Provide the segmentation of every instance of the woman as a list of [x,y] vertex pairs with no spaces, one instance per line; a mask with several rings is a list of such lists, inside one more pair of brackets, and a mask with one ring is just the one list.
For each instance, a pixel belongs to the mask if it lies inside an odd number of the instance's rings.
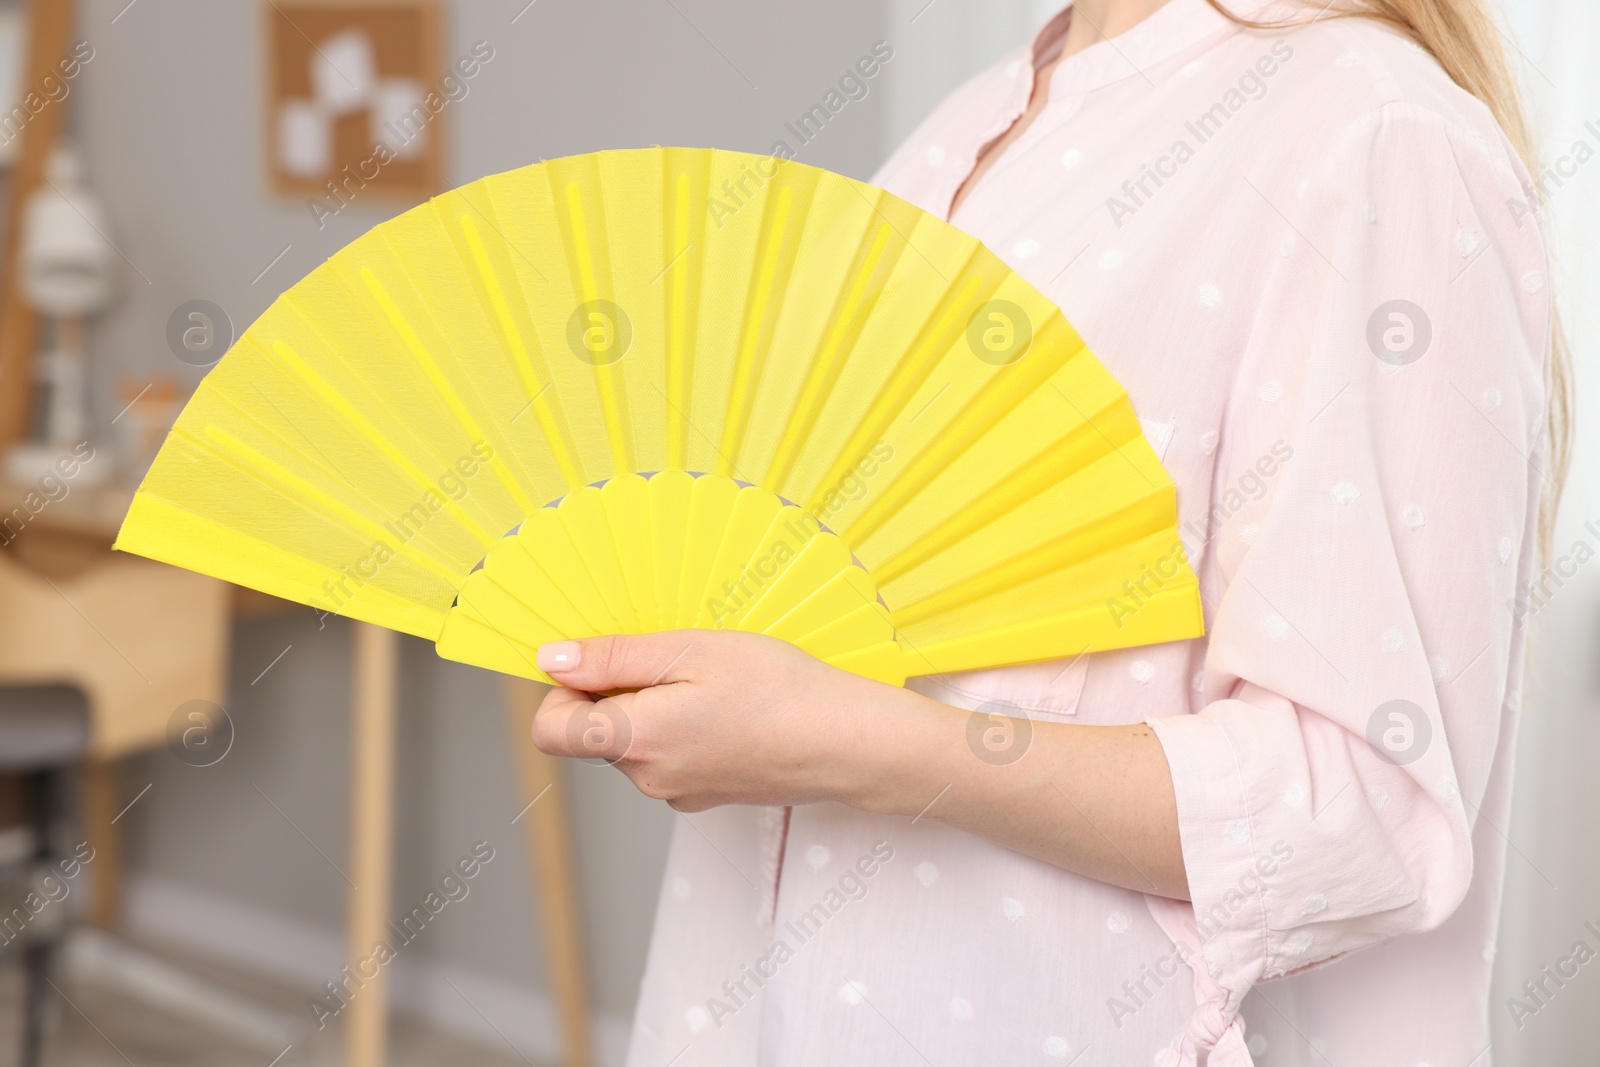
[[[629,1060],[631,1065],[1153,1064],[1486,1064],[1487,1000],[1522,661],[1517,593],[1533,573],[1539,497],[1550,494],[1551,318],[1535,195],[1503,126],[1522,137],[1498,45],[1479,0],[1384,0],[1390,22],[1259,0],[1078,0],[1018,51],[955,93],[889,161],[875,182],[978,236],[1057,303],[1128,392],[1178,488],[1184,536],[1206,600],[1207,639],[917,682],[903,691],[848,675],[769,638],[700,631],[546,644],[539,665],[558,679],[535,723],[535,741],[549,753],[613,757],[641,789],[685,812],[673,845]],[[587,733],[573,718],[626,720],[629,729]],[[1012,747],[968,743],[995,724]],[[597,708],[593,692],[644,687]]]

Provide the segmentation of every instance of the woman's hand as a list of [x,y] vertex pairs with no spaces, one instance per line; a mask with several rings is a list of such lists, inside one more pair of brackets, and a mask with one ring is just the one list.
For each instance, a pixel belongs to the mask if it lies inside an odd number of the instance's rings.
[[[547,694],[533,723],[533,741],[543,751],[553,755],[606,759],[625,773],[642,792],[689,813],[722,804],[792,804],[832,800],[867,805],[872,761],[893,738],[885,731],[898,708],[912,713],[914,702],[937,709],[937,705],[902,690],[831,667],[784,641],[752,633],[692,629],[548,643],[539,649],[538,665],[560,684]],[[634,689],[604,697],[595,694]]]
[[[781,640],[743,632],[696,629],[546,643],[538,651],[538,665],[559,683],[546,696],[533,722],[533,742],[547,754],[612,761],[644,793],[688,813],[724,804],[788,805],[834,800],[871,812],[941,820],[1017,851],[1112,884],[1172,897],[1187,897],[1172,781],[1161,744],[1147,725],[1102,726],[1020,721],[987,709],[969,712],[829,666]],[[996,755],[988,738],[1010,739]]]

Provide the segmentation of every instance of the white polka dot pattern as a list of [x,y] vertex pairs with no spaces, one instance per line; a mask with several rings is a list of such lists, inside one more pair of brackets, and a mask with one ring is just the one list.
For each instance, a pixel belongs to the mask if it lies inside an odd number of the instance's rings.
[[[1509,599],[1531,572],[1529,522],[1542,446],[1543,364],[1552,284],[1538,225],[1505,209],[1518,171],[1500,133],[1431,60],[1382,27],[1333,19],[1288,35],[1243,34],[1188,0],[1164,7],[1146,44],[1129,35],[1060,67],[1044,115],[959,210],[960,236],[921,225],[896,238],[888,288],[872,297],[896,299],[940,241],[979,240],[1045,292],[1124,387],[1139,418],[1172,428],[1153,448],[1175,484],[1181,539],[1201,581],[1206,635],[1193,641],[1091,652],[1079,664],[1009,668],[911,684],[944,703],[1010,702],[1034,708],[1034,751],[996,776],[1018,783],[1039,772],[1039,736],[1064,725],[1148,724],[1169,764],[1194,905],[1175,907],[1043,863],[938,820],[954,789],[915,823],[830,804],[797,804],[775,832],[737,804],[700,813],[674,837],[635,1034],[652,1033],[651,1060],[699,1064],[753,1032],[794,1064],[919,1062],[895,1026],[937,1063],[1143,1064],[1183,1034],[1210,1035],[1229,1022],[1235,1000],[1193,1008],[1193,963],[1250,1004],[1260,977],[1340,960],[1277,985],[1283,1018],[1258,1008],[1243,1033],[1255,1063],[1465,1065],[1481,1053],[1480,1021],[1458,1007],[1489,1002],[1486,965],[1457,968],[1448,995],[1407,982],[1413,942],[1474,962],[1492,941],[1493,899],[1508,849],[1473,849],[1472,827],[1509,826],[1501,729],[1522,680]],[[1006,55],[897,151],[876,182],[919,207],[942,213],[986,139],[1027,104],[1026,48]],[[796,951],[737,1018],[685,1014],[751,970],[776,937]],[[1196,919],[1209,946],[1114,1019],[1105,1002],[1151,976]],[[1247,94],[1203,143],[1190,129],[1265,56],[1280,68],[1259,99]],[[867,335],[843,363],[848,381],[865,383],[915,354]],[[767,217],[742,211],[704,237],[758,247]],[[1028,447],[1045,448],[1073,424],[1070,408],[1040,404]],[[1326,1002],[1383,1003],[1405,1032],[1324,1012]],[[839,225],[864,231],[902,216],[860,201],[836,208]],[[1420,356],[1385,361],[1397,306]],[[849,109],[800,158],[841,150]],[[895,850],[856,890],[858,863],[881,839]],[[1385,730],[1422,741],[1412,763],[1396,763]],[[998,33],[997,15],[979,3],[973,35]],[[792,931],[812,908],[823,932],[802,942]],[[912,30],[951,23],[937,3]],[[1048,500],[1040,515],[1071,514],[1072,500]],[[1443,911],[1470,891],[1485,907]],[[827,338],[825,321],[784,325]],[[908,37],[885,76],[912,60]],[[918,459],[916,449],[896,454],[889,474]],[[1173,168],[1176,138],[1196,151]]]

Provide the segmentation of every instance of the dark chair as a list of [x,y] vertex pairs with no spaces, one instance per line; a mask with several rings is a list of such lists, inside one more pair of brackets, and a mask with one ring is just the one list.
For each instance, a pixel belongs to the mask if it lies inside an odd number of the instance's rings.
[[47,988],[56,952],[65,934],[64,910],[45,913],[60,906],[52,902],[35,917],[21,902],[46,874],[62,877],[58,864],[66,773],[85,756],[89,737],[89,708],[83,691],[68,685],[0,685],[0,774],[21,785],[23,825],[29,836],[26,856],[13,864],[0,883],[0,954],[20,951],[24,972],[20,1067],[37,1067],[42,1052]]

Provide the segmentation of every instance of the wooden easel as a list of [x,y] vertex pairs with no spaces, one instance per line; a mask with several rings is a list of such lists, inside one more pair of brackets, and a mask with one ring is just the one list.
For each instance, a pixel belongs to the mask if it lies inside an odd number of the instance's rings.
[[[23,296],[18,273],[21,225],[25,204],[44,179],[45,166],[64,128],[69,96],[43,106],[21,129],[7,197],[4,230],[3,271],[0,277],[0,450],[27,435],[33,379],[32,364],[38,324],[35,312]],[[26,0],[27,44],[23,94],[37,89],[48,75],[60,76],[55,65],[71,52],[74,4],[69,0]]]

